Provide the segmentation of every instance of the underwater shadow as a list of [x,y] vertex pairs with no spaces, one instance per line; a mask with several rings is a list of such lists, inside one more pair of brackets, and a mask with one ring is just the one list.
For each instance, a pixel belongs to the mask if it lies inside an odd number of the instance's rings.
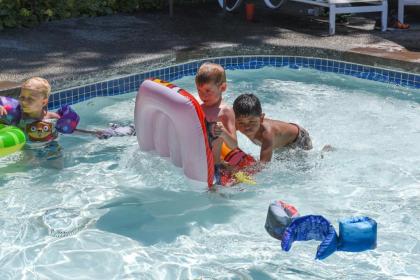
[[106,209],[110,210],[97,221],[96,227],[101,230],[125,236],[138,241],[147,246],[161,242],[168,243],[172,242],[179,236],[184,235],[188,235],[193,227],[209,227],[214,224],[225,223],[237,212],[232,206],[228,205],[228,201],[222,198],[212,197],[200,192],[177,192],[158,189],[151,189],[141,193],[124,197],[103,205],[100,209]]

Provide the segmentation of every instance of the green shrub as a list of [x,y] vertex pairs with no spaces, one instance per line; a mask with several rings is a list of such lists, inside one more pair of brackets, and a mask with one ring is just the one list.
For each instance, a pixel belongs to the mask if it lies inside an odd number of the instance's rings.
[[[159,10],[165,7],[166,0],[0,0],[0,30],[4,28],[10,28],[22,26],[28,27],[33,26],[42,22],[83,16],[95,16],[108,15],[117,12],[124,12],[128,13],[140,10]],[[189,2],[194,1],[199,2],[204,0],[177,0],[177,3]]]

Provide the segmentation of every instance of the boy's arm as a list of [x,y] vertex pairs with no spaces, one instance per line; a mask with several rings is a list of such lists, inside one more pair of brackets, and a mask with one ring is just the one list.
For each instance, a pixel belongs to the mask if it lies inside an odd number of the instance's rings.
[[95,130],[89,130],[76,128],[73,133],[73,134],[80,135],[90,135],[97,136],[99,132]]
[[272,157],[273,152],[273,148],[274,140],[272,136],[271,138],[269,134],[267,135],[263,135],[263,139],[261,147],[260,156],[260,161],[264,163],[269,162],[270,162]]
[[224,142],[232,149],[233,149],[237,148],[238,144],[237,143],[237,137],[235,123],[235,118],[234,114],[233,109],[224,109],[223,116],[222,114],[221,118],[223,125],[219,125],[217,124],[215,128],[215,132],[216,136],[219,132],[219,136],[223,138]]
[[104,132],[107,130],[89,130],[76,128],[73,133],[73,134],[78,135],[83,135],[81,136],[89,135],[94,136],[100,139],[107,139],[111,137],[113,135],[108,135],[108,134]]

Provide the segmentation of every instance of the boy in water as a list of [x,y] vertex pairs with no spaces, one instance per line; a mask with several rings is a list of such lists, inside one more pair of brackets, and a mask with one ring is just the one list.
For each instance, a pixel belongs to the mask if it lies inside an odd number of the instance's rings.
[[[57,113],[47,111],[48,100],[51,93],[51,87],[48,81],[39,77],[34,77],[29,79],[22,84],[21,91],[19,98],[20,110],[21,108],[19,119],[16,125],[26,132],[32,142],[47,142],[56,138],[58,135],[55,124],[62,116]],[[108,129],[90,131],[92,130],[75,129],[73,130],[79,134],[89,134],[94,135],[101,139],[105,139],[114,136],[120,136],[135,135],[134,126],[130,125],[125,127],[115,124],[111,124]],[[0,103],[0,123],[3,119],[7,119],[7,115],[8,113],[5,107],[1,106],[1,100]],[[36,126],[27,126],[32,123],[36,124]],[[45,124],[43,128],[41,124]]]
[[[61,148],[55,140],[58,136],[58,132],[56,126],[56,121],[62,117],[57,113],[47,111],[48,100],[51,92],[51,87],[48,81],[39,77],[34,77],[29,79],[22,84],[20,95],[19,94],[20,113],[12,123],[14,123],[25,132],[28,140],[27,147],[25,155],[27,160],[32,160],[38,158],[49,161],[48,167],[62,168],[63,164],[62,159]],[[7,119],[8,112],[5,107],[0,105],[0,119]]]
[[[20,94],[18,98],[20,107],[20,113],[12,116],[13,120],[11,122],[23,130],[26,134],[28,139],[32,142],[49,142],[57,138],[58,133],[55,126],[56,121],[62,117],[58,113],[47,111],[48,100],[51,92],[51,87],[48,81],[39,77],[33,77],[24,82],[22,85]],[[7,119],[8,112],[5,107],[0,105],[0,117]]]
[[61,148],[56,141],[59,132],[66,133],[91,134],[103,139],[115,136],[135,135],[134,126],[124,127],[114,125],[104,130],[97,130],[93,131],[76,129],[80,117],[67,105],[63,106],[57,112],[51,112],[47,110],[48,101],[51,93],[51,87],[48,81],[39,77],[34,77],[27,80],[22,84],[20,94],[18,98],[19,104],[14,110],[5,97],[0,97],[0,123],[10,124],[15,125],[24,131],[28,140],[26,145],[25,154],[28,160],[39,159],[48,161],[47,167],[63,168]]
[[214,63],[204,63],[199,68],[195,78],[195,81],[199,97],[201,100],[201,107],[206,117],[206,121],[210,124],[209,126],[213,156],[216,167],[221,163],[221,149],[223,142],[231,149],[237,148],[237,140],[235,124],[235,116],[232,108],[223,101],[223,94],[226,90],[227,86],[226,81],[226,75],[222,66]]
[[[23,83],[21,88],[21,92],[19,96],[19,103],[21,108],[21,112],[20,121],[17,126],[23,126],[22,122],[27,122],[31,120],[58,119],[61,117],[58,114],[53,112],[48,112],[47,109],[48,99],[51,92],[51,87],[48,81],[42,78],[38,77],[34,77],[29,79]],[[8,113],[4,107],[0,105],[0,116],[7,115]]]
[[246,136],[254,143],[261,146],[260,157],[260,162],[270,162],[274,150],[282,147],[299,148],[306,150],[312,149],[312,142],[308,132],[303,128],[296,124],[283,122],[278,120],[267,119],[262,111],[261,105],[259,100],[254,94],[242,94],[236,98],[233,105],[233,109],[235,114],[235,124],[237,129]]

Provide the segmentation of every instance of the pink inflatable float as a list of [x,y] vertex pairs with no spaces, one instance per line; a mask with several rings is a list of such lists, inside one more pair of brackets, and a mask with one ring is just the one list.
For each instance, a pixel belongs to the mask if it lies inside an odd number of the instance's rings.
[[208,142],[206,129],[205,118],[200,106],[195,98],[186,91],[170,83],[157,79],[152,80],[147,80],[142,83],[139,89],[136,100],[134,121],[137,134],[137,139],[141,150],[146,151],[154,151],[161,156],[167,157],[177,166],[182,168],[184,173],[188,178],[205,183],[210,187],[212,186],[214,174],[214,165],[211,150]]

